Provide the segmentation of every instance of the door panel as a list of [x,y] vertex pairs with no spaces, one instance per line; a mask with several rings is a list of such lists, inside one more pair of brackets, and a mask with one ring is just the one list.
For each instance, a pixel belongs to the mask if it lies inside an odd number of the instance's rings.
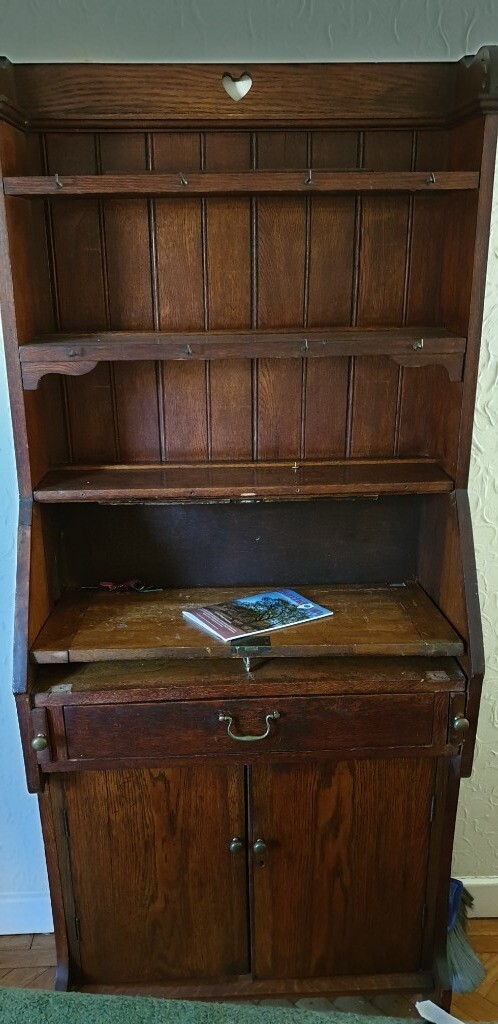
[[253,871],[254,973],[256,978],[316,977],[361,973],[365,974],[415,971],[420,965],[430,828],[429,809],[434,779],[435,759],[368,760],[299,765],[271,765],[251,770],[252,816],[252,841],[262,837],[268,846],[265,854],[252,857]]
[[75,906],[79,918],[81,969],[86,982],[113,984],[228,975],[248,972],[245,844],[239,853],[229,853],[230,838],[245,835],[244,784],[243,768],[188,767],[158,771],[84,772],[65,776],[61,782],[66,808]]

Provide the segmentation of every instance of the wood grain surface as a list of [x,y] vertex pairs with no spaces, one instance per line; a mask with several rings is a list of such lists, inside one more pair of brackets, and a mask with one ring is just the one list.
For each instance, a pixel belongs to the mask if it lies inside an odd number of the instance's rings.
[[198,698],[286,696],[379,693],[457,692],[465,688],[466,679],[456,661],[450,658],[388,658],[363,656],[359,658],[294,658],[291,665],[281,659],[260,659],[253,662],[248,673],[237,660],[213,660],[200,663],[196,660],[159,660],[75,663],[40,667],[32,684],[30,695],[35,706],[49,706],[143,701],[145,696],[153,701],[185,700]]
[[239,498],[264,497],[277,499],[322,497],[327,495],[433,493],[452,490],[452,480],[431,460],[352,460],[339,462],[267,463],[217,463],[155,467],[101,467],[61,468],[48,473],[34,491],[35,499],[42,503],[145,499],[186,500],[200,498]]
[[[268,846],[264,856],[252,855],[254,918],[255,974],[257,978],[336,975],[394,970],[415,970],[420,967],[429,831],[428,809],[434,774],[432,760],[347,762],[335,764],[260,766],[251,769],[252,838],[263,837]],[[379,828],[379,822],[389,820],[389,828]]]
[[[360,123],[440,125],[462,111],[467,114],[496,106],[494,83],[495,49],[483,46],[472,62],[466,59],[456,63],[272,64],[131,65],[95,64],[18,65],[15,69],[17,103],[33,123],[85,124],[202,123],[259,123],[343,125]],[[253,88],[242,102],[234,103],[223,90],[222,77],[226,72],[237,78],[246,73],[253,77]]]
[[[57,986],[202,997],[321,996],[334,992],[418,988],[451,1005],[445,952],[448,879],[459,779],[471,766],[483,668],[473,549],[465,493],[468,473],[498,118],[498,49],[489,47],[457,64],[245,66],[19,65],[1,62],[0,292],[22,506],[15,668],[18,711],[30,789],[39,790],[57,935]],[[186,622],[181,610],[289,583],[335,612],[320,622],[271,633],[270,658],[244,672],[239,653]],[[102,592],[98,583],[136,579],[168,589],[143,594]],[[222,74],[252,75],[252,89],[236,105],[223,90]],[[471,720],[466,752],[449,726],[457,710]],[[261,735],[274,711],[267,738],[243,743],[227,733],[227,714],[236,735]],[[48,748],[37,758],[30,746],[34,730],[47,732]]]
[[[228,847],[232,836],[245,836],[243,771],[238,768],[195,768],[111,773],[84,773],[63,777],[62,796],[67,813],[72,880],[80,925],[79,940],[82,978],[86,983],[164,980],[246,974],[248,967],[246,912],[245,857],[231,854]],[[95,900],[95,879],[106,880]],[[88,828],[88,808],[91,807],[92,827]]]
[[[68,760],[86,761],[113,758],[183,757],[187,755],[243,756],[244,750],[267,756],[277,752],[323,751],[379,747],[428,746],[441,743],[441,737],[434,735],[434,698],[432,694],[375,695],[333,697],[283,697],[278,703],[275,698],[233,699],[206,701],[152,703],[116,706],[112,705],[65,707],[64,718]],[[240,737],[268,735],[263,739],[254,739],[249,747],[227,733],[227,721],[219,721],[220,713],[232,717],[231,732]],[[278,712],[279,718],[268,723],[265,716]]]
[[272,193],[361,192],[380,191],[384,192],[456,190],[471,190],[479,188],[479,175],[475,172],[438,172],[433,181],[428,172],[368,172],[362,173],[313,170],[311,182],[306,175],[291,172],[235,171],[188,173],[188,177],[182,173],[172,174],[124,175],[102,174],[94,176],[20,177],[4,177],[3,184],[5,194],[21,196],[52,195],[62,198],[66,195],[130,195],[173,196],[194,194],[228,196]]
[[[243,590],[235,588],[197,589],[189,591],[169,591],[145,594],[127,593],[111,594],[97,590],[74,591],[62,598],[39,635],[32,649],[33,658],[39,663],[169,657],[224,658],[234,655],[231,645],[222,643],[184,618],[181,611],[228,600],[256,592],[253,587]],[[404,586],[372,587],[303,587],[305,597],[333,610],[333,616],[271,632],[271,651],[273,656],[296,657],[303,654],[456,655],[462,652],[462,643],[447,621],[415,583]]]

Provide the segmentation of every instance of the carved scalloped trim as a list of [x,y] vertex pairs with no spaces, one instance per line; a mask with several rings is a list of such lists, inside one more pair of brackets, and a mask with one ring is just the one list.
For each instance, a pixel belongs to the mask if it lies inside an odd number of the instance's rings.
[[[97,359],[76,361],[72,360],[53,362],[33,362],[23,364],[22,369],[23,386],[25,390],[36,390],[42,377],[48,374],[55,373],[72,376],[79,376],[91,372],[101,361]],[[386,357],[391,359],[399,365],[410,367],[422,367],[434,365],[441,365],[446,369],[450,382],[461,381],[463,377],[464,354],[443,354],[433,353],[419,354],[415,353],[398,354],[384,353]]]
[[476,72],[480,65],[482,73],[481,86],[480,92],[498,96],[498,45],[482,46],[476,54],[463,57],[461,63],[464,67],[470,71]]

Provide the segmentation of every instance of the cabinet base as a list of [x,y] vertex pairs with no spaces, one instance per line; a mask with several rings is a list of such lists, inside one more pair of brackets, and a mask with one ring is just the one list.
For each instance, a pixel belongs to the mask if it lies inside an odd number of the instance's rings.
[[68,985],[71,989],[89,993],[125,995],[139,995],[170,999],[217,1000],[258,999],[276,997],[298,998],[319,996],[336,997],[342,995],[399,991],[426,994],[435,992],[432,972],[415,972],[402,974],[344,976],[331,978],[301,979],[254,980],[248,975],[217,981],[154,983],[111,985],[76,983]]

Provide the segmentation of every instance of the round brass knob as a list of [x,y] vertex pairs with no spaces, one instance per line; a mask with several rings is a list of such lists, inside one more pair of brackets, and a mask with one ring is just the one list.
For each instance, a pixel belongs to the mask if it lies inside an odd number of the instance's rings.
[[31,744],[32,749],[38,752],[45,751],[48,747],[48,740],[46,735],[39,733],[32,739]]
[[265,853],[267,849],[267,844],[263,839],[259,838],[253,843],[253,851],[256,855],[260,855]]
[[242,850],[244,845],[242,840],[238,837],[233,837],[229,845],[229,849],[231,853],[237,853]]
[[453,731],[459,734],[465,734],[469,729],[470,725],[469,720],[465,717],[460,714],[454,717],[452,725]]

